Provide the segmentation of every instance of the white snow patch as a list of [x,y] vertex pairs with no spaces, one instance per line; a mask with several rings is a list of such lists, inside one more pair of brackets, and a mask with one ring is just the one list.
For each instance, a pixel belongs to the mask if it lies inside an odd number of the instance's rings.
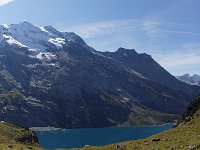
[[56,58],[56,55],[53,54],[48,52],[41,52],[35,56],[37,57],[35,58],[42,59],[40,60],[45,59],[46,59],[50,60]]
[[44,27],[41,27],[37,26],[43,31],[49,33],[47,30],[46,31]]
[[13,38],[11,36],[3,35],[3,38],[9,43],[7,44],[13,45],[19,47],[25,47],[26,49],[26,46],[21,43],[17,41]]
[[8,29],[9,27],[9,25],[4,24],[2,25],[4,29]]
[[54,38],[56,39],[51,38],[47,41],[50,43],[54,44],[58,49],[63,47],[63,46],[65,43],[65,39],[59,38]]

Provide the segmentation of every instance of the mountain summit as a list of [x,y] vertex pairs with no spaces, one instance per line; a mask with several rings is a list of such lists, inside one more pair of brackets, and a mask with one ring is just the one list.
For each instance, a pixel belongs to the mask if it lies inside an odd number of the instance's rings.
[[56,52],[56,51],[65,47],[70,43],[74,43],[78,42],[80,45],[80,43],[85,44],[81,38],[77,35],[73,33],[61,32],[57,30],[51,26],[40,27],[30,23],[26,21],[25,21],[18,24],[4,25],[0,25],[0,40],[1,44],[3,42],[11,46],[13,46],[17,48],[23,48],[28,50],[30,56],[40,59],[42,58],[41,56],[48,56],[54,57],[54,56],[50,51]]
[[173,121],[180,113],[184,112],[187,105],[193,97],[200,93],[200,88],[197,86],[192,86],[178,80],[157,63],[150,55],[137,53],[134,49],[130,50],[124,48],[120,48],[115,52],[101,52],[94,49],[87,45],[82,38],[74,33],[61,32],[50,26],[42,27],[36,26],[26,21],[18,24],[4,25],[0,25],[0,81],[1,85],[0,94],[0,118],[5,121],[27,127],[36,126],[51,126],[63,128],[96,127],[102,127],[123,124],[130,124],[134,125],[147,124],[158,124]]

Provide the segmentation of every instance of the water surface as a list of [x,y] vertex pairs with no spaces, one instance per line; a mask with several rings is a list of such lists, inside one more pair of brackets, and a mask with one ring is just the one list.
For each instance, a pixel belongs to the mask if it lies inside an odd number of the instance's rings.
[[83,147],[86,145],[92,145],[99,146],[108,144],[121,142],[130,140],[134,140],[144,138],[163,131],[170,129],[172,126],[172,124],[164,124],[166,125],[154,126],[147,126],[127,127],[113,127],[99,128],[79,129],[64,129],[52,131],[42,131],[36,132],[40,142],[40,145],[44,147],[45,148],[51,149],[58,148],[76,148]]

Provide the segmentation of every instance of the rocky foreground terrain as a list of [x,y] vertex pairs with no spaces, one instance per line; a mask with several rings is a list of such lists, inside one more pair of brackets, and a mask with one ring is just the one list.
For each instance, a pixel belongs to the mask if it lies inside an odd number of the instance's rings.
[[0,149],[3,150],[13,149],[14,150],[28,150],[32,149],[37,150],[42,149],[39,145],[38,139],[37,138],[34,132],[33,132],[28,129],[23,128],[4,122],[1,121],[0,124]]

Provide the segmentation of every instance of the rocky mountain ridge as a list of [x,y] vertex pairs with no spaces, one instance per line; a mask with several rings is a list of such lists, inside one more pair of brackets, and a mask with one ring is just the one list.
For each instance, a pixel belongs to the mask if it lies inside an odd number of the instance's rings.
[[[100,52],[87,45],[81,37],[73,33],[60,32],[52,27],[39,27],[27,22],[24,22],[16,25],[2,25],[0,29],[0,80],[1,86],[0,101],[0,116],[1,120],[28,127],[35,126],[50,126],[62,128],[101,127],[116,125],[125,123],[137,125],[142,124],[158,124],[172,121],[178,115],[185,111],[186,106],[190,101],[200,90],[199,86],[191,86],[178,80],[158,64],[150,55],[137,53],[135,50],[128,50],[120,47],[116,52]],[[61,41],[65,41],[58,48],[57,44]],[[63,40],[56,41],[58,38]]]

